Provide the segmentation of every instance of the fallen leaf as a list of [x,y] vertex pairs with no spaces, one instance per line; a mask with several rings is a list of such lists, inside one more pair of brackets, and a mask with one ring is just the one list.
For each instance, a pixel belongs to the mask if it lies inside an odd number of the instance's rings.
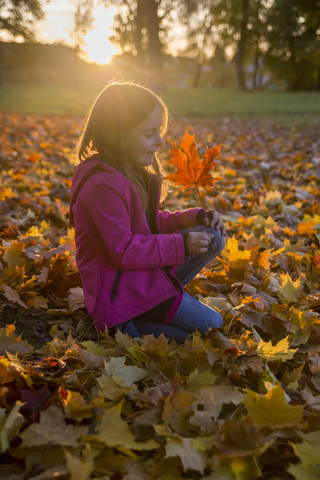
[[289,336],[287,336],[275,345],[273,346],[271,341],[269,342],[265,342],[261,339],[257,347],[256,353],[261,357],[274,361],[281,360],[279,361],[284,361],[292,359],[297,349],[290,349],[288,340]]
[[112,358],[107,362],[105,362],[105,370],[106,374],[120,379],[125,382],[128,387],[132,386],[136,382],[143,378],[147,372],[143,369],[139,367],[127,365],[125,363],[125,357],[115,357],[117,358]]
[[299,405],[289,405],[286,400],[284,391],[281,386],[276,385],[264,395],[258,394],[248,389],[244,402],[249,416],[255,424],[261,427],[267,426],[268,427],[274,429],[298,425],[302,419],[303,406]]
[[63,413],[57,406],[52,405],[45,410],[41,412],[39,423],[33,423],[23,431],[20,435],[22,442],[21,448],[28,448],[52,445],[59,445],[73,447],[78,447],[81,437],[87,433],[88,428],[84,426],[79,426],[67,425],[65,422]]
[[167,437],[166,442],[166,454],[165,458],[174,457],[179,457],[183,466],[184,471],[194,470],[202,474],[206,467],[206,462],[205,457],[202,452],[195,450],[192,445],[192,438],[183,438]]

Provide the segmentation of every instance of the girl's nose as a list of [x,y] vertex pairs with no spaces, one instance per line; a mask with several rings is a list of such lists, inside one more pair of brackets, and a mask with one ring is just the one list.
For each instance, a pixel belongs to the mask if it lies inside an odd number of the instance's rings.
[[164,141],[161,135],[159,133],[156,138],[155,143],[157,146],[161,146],[164,142]]

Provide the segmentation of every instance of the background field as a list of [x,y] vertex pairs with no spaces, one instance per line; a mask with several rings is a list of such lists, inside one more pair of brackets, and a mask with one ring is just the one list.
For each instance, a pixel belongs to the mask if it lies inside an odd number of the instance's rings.
[[[276,92],[266,91],[260,92],[254,91],[239,92],[235,90],[200,88],[179,89],[165,91],[162,96],[168,106],[172,116],[218,117],[222,116],[263,117],[298,117],[304,121],[320,119],[320,92]],[[91,104],[103,85],[90,84],[86,85],[7,85],[0,88],[0,110],[6,112],[17,112],[31,114],[61,114],[82,115],[86,114]]]

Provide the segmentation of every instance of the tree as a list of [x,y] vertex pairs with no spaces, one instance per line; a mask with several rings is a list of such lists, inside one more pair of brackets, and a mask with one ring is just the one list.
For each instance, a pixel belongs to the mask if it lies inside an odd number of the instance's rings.
[[93,22],[93,15],[92,11],[94,4],[94,0],[76,0],[76,7],[74,15],[74,25],[73,32],[75,39],[76,48],[79,52],[83,44],[83,40],[85,35],[91,27]]
[[193,0],[185,1],[180,4],[180,17],[182,21],[187,27],[187,44],[185,52],[195,60],[196,64],[196,70],[192,85],[195,87],[199,86],[200,82],[202,66],[203,66],[207,58],[212,52],[217,40],[215,33],[215,22],[211,0],[202,0],[201,5]]
[[115,33],[113,41],[120,46],[123,51],[129,51],[135,57],[141,73],[146,80],[153,80],[159,88],[163,87],[162,62],[162,55],[166,45],[166,36],[170,19],[170,15],[179,0],[104,0],[104,5],[115,5],[119,7],[118,13],[115,17],[114,29]]
[[[218,45],[224,47],[231,46],[235,53],[234,58],[237,75],[237,82],[240,89],[246,89],[244,69],[244,63],[249,36],[248,27],[250,11],[250,1],[254,0],[189,0],[184,0],[182,8],[184,23],[189,26],[192,22],[190,20],[190,15],[197,26],[193,27],[198,33],[202,32],[203,39],[202,46],[209,50]],[[199,53],[202,51],[200,47]]]
[[22,37],[26,40],[31,40],[34,35],[33,25],[34,21],[43,18],[44,14],[41,0],[0,0],[0,31],[5,31],[14,37]]
[[268,42],[267,57],[267,61],[269,66],[277,76],[285,81],[289,89],[294,90],[301,90],[320,89],[320,32],[320,5],[318,0],[278,0],[273,2],[272,6],[268,11],[268,26],[266,36]]

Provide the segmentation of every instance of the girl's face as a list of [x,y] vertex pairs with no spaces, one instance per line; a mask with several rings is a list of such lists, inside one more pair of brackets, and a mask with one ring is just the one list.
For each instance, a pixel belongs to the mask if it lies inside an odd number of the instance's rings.
[[145,119],[130,130],[126,137],[125,147],[130,151],[130,157],[134,159],[134,162],[143,166],[148,166],[153,163],[155,154],[159,149],[163,143],[163,139],[160,133],[163,121],[163,113],[160,105],[155,107],[153,111]]

